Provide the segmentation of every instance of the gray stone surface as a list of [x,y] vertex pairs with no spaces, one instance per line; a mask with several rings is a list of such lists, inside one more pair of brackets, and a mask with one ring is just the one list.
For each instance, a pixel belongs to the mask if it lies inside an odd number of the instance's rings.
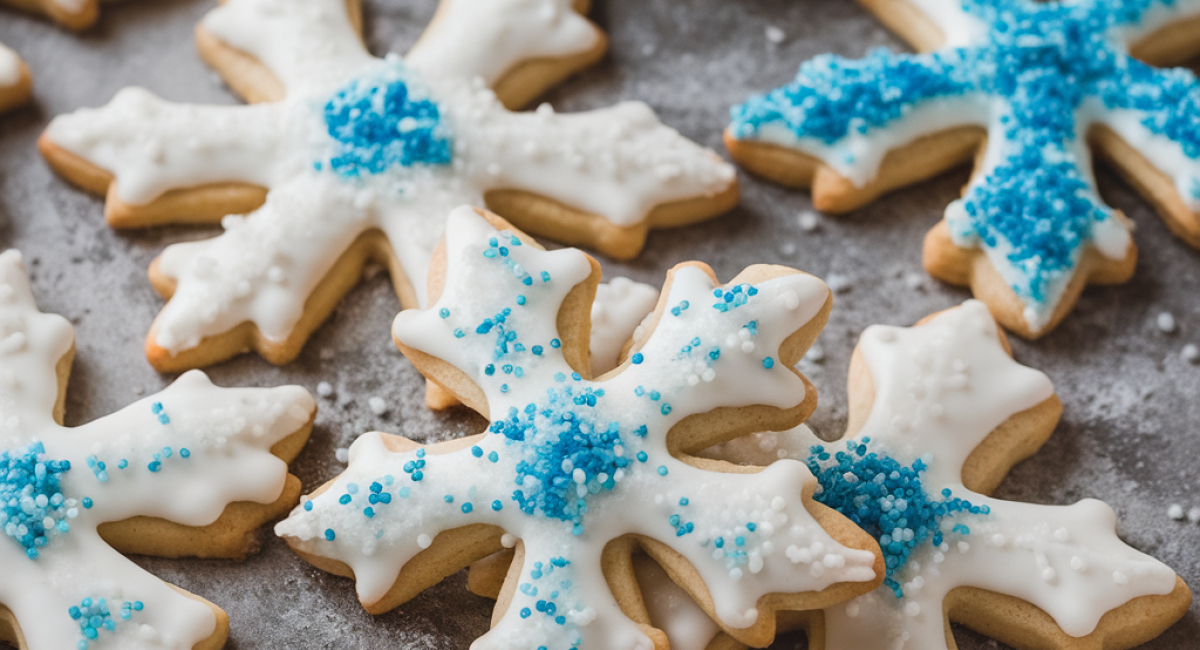
[[[196,57],[191,38],[192,25],[212,4],[210,0],[142,0],[105,7],[100,24],[79,38],[37,19],[0,9],[0,40],[20,51],[36,75],[36,104],[0,120],[0,248],[19,247],[26,255],[42,310],[65,314],[77,327],[78,353],[68,398],[68,424],[97,419],[171,380],[152,371],[142,355],[142,339],[161,303],[146,281],[146,265],[168,243],[215,234],[213,229],[171,228],[118,232],[103,225],[101,201],[56,179],[36,153],[35,140],[51,115],[105,102],[122,86],[137,84],[173,100],[218,103],[237,101]],[[1064,325],[1038,343],[1014,342],[1017,358],[1050,374],[1066,407],[1062,425],[1038,455],[1017,467],[998,493],[1006,498],[1059,505],[1094,496],[1115,506],[1125,540],[1168,563],[1193,585],[1200,585],[1200,526],[1167,518],[1168,505],[1200,506],[1196,467],[1200,446],[1200,366],[1183,361],[1179,351],[1189,342],[1200,344],[1200,255],[1172,237],[1152,212],[1107,170],[1099,171],[1106,197],[1136,220],[1142,257],[1135,280],[1123,286],[1089,289]],[[725,279],[752,262],[783,262],[845,285],[822,339],[825,361],[801,365],[821,392],[814,427],[831,435],[846,422],[845,369],[859,331],[872,323],[907,324],[966,299],[969,293],[928,279],[919,266],[922,237],[967,178],[962,170],[887,198],[844,218],[823,218],[816,232],[802,232],[796,215],[810,207],[809,197],[744,176],[742,207],[717,220],[681,231],[652,234],[645,254],[630,264],[605,263],[605,271],[659,284],[668,268],[679,260],[704,259]],[[582,110],[634,97],[649,102],[668,124],[717,149],[730,105],[788,80],[802,60],[827,50],[857,56],[878,45],[903,46],[854,3],[817,0],[597,0],[592,16],[611,34],[611,53],[601,64],[555,89],[546,99],[562,110]],[[490,603],[467,592],[460,574],[390,614],[372,618],[357,605],[351,582],[314,570],[263,529],[263,552],[243,563],[136,558],[154,574],[219,603],[232,617],[231,648],[318,648],[365,647],[464,648],[487,629]],[[336,393],[323,400],[311,443],[293,468],[309,488],[339,473],[334,451],[372,428],[432,441],[480,430],[483,420],[460,412],[433,414],[424,409],[420,377],[392,345],[388,329],[398,305],[385,275],[378,275],[351,293],[297,361],[279,369],[248,355],[209,370],[222,385],[333,384]],[[434,0],[367,0],[367,27],[372,51],[405,51],[433,13]],[[1200,606],[1194,606],[1185,619],[1147,648],[1190,649],[1200,637]],[[963,650],[999,647],[995,642],[958,628],[956,635]],[[1161,311],[1175,315],[1179,331],[1164,335],[1154,324]],[[377,417],[366,403],[372,395],[385,399],[389,410]],[[769,25],[784,30],[785,40],[772,45],[764,34]],[[802,636],[780,638],[777,648],[804,647]]]

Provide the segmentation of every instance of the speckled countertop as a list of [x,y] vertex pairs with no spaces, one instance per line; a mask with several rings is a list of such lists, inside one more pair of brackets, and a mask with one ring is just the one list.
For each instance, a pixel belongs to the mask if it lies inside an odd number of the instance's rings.
[[[94,420],[169,382],[143,360],[142,339],[161,303],[146,279],[147,264],[168,243],[215,234],[213,229],[169,228],[117,233],[103,224],[101,200],[70,187],[52,174],[35,151],[35,140],[52,115],[107,102],[119,88],[136,83],[172,100],[220,104],[238,101],[196,57],[190,33],[212,0],[135,0],[105,7],[98,26],[78,38],[43,21],[0,8],[0,40],[21,53],[36,74],[36,103],[0,120],[0,246],[24,251],[41,309],[66,315],[76,325],[78,352],[68,396],[68,425]],[[1066,407],[1062,423],[1041,452],[1015,469],[997,495],[1014,500],[1062,504],[1093,496],[1114,505],[1124,539],[1175,568],[1193,587],[1200,586],[1200,525],[1170,520],[1168,506],[1200,507],[1200,367],[1180,357],[1185,343],[1200,343],[1200,254],[1171,236],[1155,215],[1111,173],[1098,171],[1105,197],[1135,220],[1141,257],[1135,279],[1124,286],[1088,289],[1067,322],[1038,343],[1014,342],[1017,359],[1050,374]],[[840,288],[832,317],[821,339],[825,360],[801,364],[821,394],[813,425],[830,436],[844,427],[846,367],[858,334],[871,323],[905,325],[968,298],[968,292],[929,280],[919,266],[922,237],[967,178],[965,169],[888,197],[845,218],[823,218],[814,232],[801,230],[796,215],[810,208],[809,196],[743,176],[741,207],[717,220],[678,231],[651,234],[645,253],[631,264],[605,262],[605,271],[660,285],[666,269],[682,260],[703,259],[725,280],[752,262],[786,263],[825,278]],[[602,63],[556,88],[546,99],[563,111],[602,107],[623,99],[644,99],[670,126],[717,149],[730,104],[789,80],[802,60],[826,51],[856,56],[878,45],[904,47],[853,2],[821,0],[596,0],[592,16],[611,36],[610,54]],[[372,617],[357,604],[351,582],[310,568],[264,528],[261,553],[243,562],[135,558],[150,571],[225,608],[233,622],[229,648],[464,648],[488,627],[490,601],[468,594],[462,573],[387,615]],[[433,414],[423,406],[423,382],[390,341],[389,327],[398,306],[385,273],[353,290],[294,363],[278,368],[246,355],[208,370],[221,385],[332,384],[335,393],[319,400],[320,411],[310,444],[292,468],[310,488],[340,472],[334,451],[373,428],[434,441],[480,430],[484,421],[461,411]],[[373,52],[405,51],[435,11],[435,0],[366,1],[367,38]],[[1190,649],[1200,637],[1200,604],[1187,617],[1146,648]],[[962,650],[1000,647],[996,642],[956,628]],[[1154,324],[1162,312],[1173,314],[1179,329],[1167,335]],[[367,405],[369,397],[381,397],[389,408],[379,416]],[[802,635],[777,640],[778,648],[804,647]],[[781,30],[783,41],[766,37],[769,28]]]

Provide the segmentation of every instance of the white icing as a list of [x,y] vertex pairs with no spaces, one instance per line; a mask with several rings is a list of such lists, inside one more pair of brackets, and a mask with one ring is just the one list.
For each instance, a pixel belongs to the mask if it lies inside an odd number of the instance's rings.
[[0,89],[15,85],[19,82],[21,77],[20,60],[15,52],[0,43]]
[[[316,408],[307,393],[299,387],[268,389],[224,389],[213,386],[202,372],[188,372],[160,394],[142,399],[120,412],[79,427],[64,428],[51,415],[58,395],[57,361],[72,348],[73,330],[64,317],[38,312],[16,250],[0,254],[0,341],[0,429],[0,450],[16,454],[34,442],[42,442],[49,460],[69,461],[72,467],[61,476],[60,490],[67,500],[69,532],[52,534],[33,560],[21,543],[7,535],[0,536],[0,602],[14,612],[29,649],[76,648],[83,635],[67,611],[85,598],[107,598],[114,619],[123,601],[142,601],[146,606],[112,632],[102,629],[98,643],[113,643],[112,647],[189,649],[215,632],[216,620],[208,606],[180,594],[109,547],[96,533],[98,525],[140,515],[163,518],[186,525],[201,526],[214,522],[230,502],[272,503],[282,493],[287,465],[268,451],[272,445],[302,427]],[[107,481],[102,482],[88,465],[89,456],[106,462]],[[155,473],[148,468],[159,453],[161,468]],[[121,458],[129,461],[125,470],[117,467]],[[164,458],[164,446],[173,451]]]
[[965,94],[961,96],[915,105],[901,117],[891,121],[884,128],[871,128],[863,132],[854,131],[830,145],[814,137],[800,138],[786,125],[776,122],[764,123],[753,138],[782,146],[801,149],[820,159],[859,188],[864,187],[875,178],[885,157],[891,150],[899,148],[924,136],[963,126],[986,125],[995,110],[1004,110],[1003,105],[978,94]]
[[518,0],[447,0],[440,4],[437,17],[423,37],[406,57],[411,66],[430,76],[482,77],[490,87],[515,65],[532,59],[568,57],[592,50],[600,39],[598,32],[584,17],[572,10],[572,1]]
[[[871,413],[854,440],[871,439],[870,450],[890,455],[905,466],[922,457],[930,466],[921,478],[926,493],[936,495],[948,487],[954,496],[991,509],[988,515],[956,515],[941,522],[946,542],[938,549],[928,542],[917,548],[898,577],[905,595],[899,600],[885,587],[825,610],[825,650],[875,648],[936,650],[947,648],[942,600],[954,587],[971,586],[1013,596],[1034,604],[1049,614],[1065,633],[1076,638],[1091,633],[1105,613],[1139,596],[1169,594],[1176,584],[1173,570],[1124,544],[1115,536],[1115,514],[1106,504],[1088,499],[1066,507],[1008,502],[972,493],[961,482],[961,468],[971,451],[1004,420],[1049,398],[1054,392],[1047,377],[1012,360],[1001,347],[994,322],[982,302],[969,301],[961,307],[937,316],[927,324],[912,328],[873,326],[864,333],[859,348],[870,371],[875,396]],[[778,437],[786,456],[806,456],[808,447],[821,443],[830,452],[843,450],[841,443],[825,443],[799,427]],[[736,450],[714,448],[705,455],[739,461],[745,457]],[[952,525],[967,524],[969,535],[951,532]],[[676,650],[699,650],[704,644],[672,646]]]
[[[171,246],[163,253],[161,271],[177,282],[177,291],[155,324],[155,344],[177,354],[249,320],[270,340],[285,340],[300,317],[306,298],[348,245],[364,230],[380,229],[387,235],[422,306],[425,302],[427,265],[450,209],[464,203],[482,205],[484,193],[495,188],[525,190],[602,217],[619,226],[638,225],[656,205],[723,192],[735,181],[732,167],[659,122],[649,107],[632,101],[585,113],[558,115],[548,105],[528,114],[507,112],[478,76],[505,62],[559,53],[587,22],[570,11],[570,0],[511,0],[481,9],[477,0],[454,0],[414,52],[414,65],[369,56],[350,24],[342,0],[230,0],[206,15],[203,26],[226,43],[263,61],[283,83],[288,93],[281,102],[235,107],[190,106],[162,101],[141,90],[122,90],[109,105],[55,118],[46,133],[56,144],[115,174],[119,199],[135,205],[146,204],[169,190],[226,181],[251,183],[269,188],[267,204],[246,216],[226,219],[227,233],[214,239]],[[331,96],[352,80],[405,79],[413,97],[426,95],[439,103],[442,123],[454,145],[450,165],[397,167],[353,181],[313,166],[333,151],[321,110]],[[452,39],[465,30],[479,33],[484,42],[509,42],[502,53],[492,58],[471,54],[474,44],[440,68],[433,55],[462,44]],[[505,19],[478,24],[474,16],[480,13]]]
[[[764,363],[788,336],[820,312],[829,291],[813,277],[796,273],[763,282],[744,305],[721,312],[711,279],[694,265],[677,269],[666,301],[669,307],[689,303],[679,317],[667,313],[630,362],[598,383],[574,378],[552,340],[557,339],[556,316],[564,296],[592,272],[586,256],[574,249],[547,252],[511,243],[512,235],[495,231],[469,207],[452,213],[446,234],[447,260],[445,292],[429,310],[401,312],[393,332],[403,344],[455,366],[484,391],[491,419],[503,421],[534,403],[537,415],[522,444],[502,433],[486,433],[472,440],[479,452],[428,453],[420,482],[401,469],[424,451],[390,452],[377,432],[361,436],[350,449],[350,466],[330,487],[275,528],[302,551],[339,560],[354,569],[360,601],[373,604],[389,590],[402,566],[442,531],[474,523],[494,524],[525,544],[521,583],[543,590],[560,589],[559,611],[571,624],[558,626],[541,613],[523,619],[519,612],[539,599],[521,588],[500,622],[473,648],[550,647],[648,647],[648,640],[619,611],[599,569],[603,545],[626,533],[658,539],[686,557],[708,587],[718,616],[731,627],[747,627],[757,620],[756,602],[767,593],[817,590],[838,582],[871,580],[872,553],[844,548],[817,526],[799,496],[811,476],[802,464],[787,460],[752,475],[705,472],[668,455],[665,434],[680,419],[716,408],[763,404],[789,408],[805,395],[803,381],[781,363]],[[619,452],[608,443],[588,442],[630,462],[609,477],[558,464],[562,455],[546,452],[537,466],[574,480],[561,494],[570,499],[590,494],[578,524],[546,514],[544,508],[525,515],[512,495],[517,488],[537,499],[559,493],[519,467],[558,441],[596,440],[615,423],[622,438]],[[340,504],[343,494],[378,481],[403,507],[380,507],[368,519],[362,497]],[[557,556],[570,562],[539,582],[532,567]],[[791,546],[809,548],[814,555],[799,571],[782,550]],[[572,413],[582,435],[552,419],[565,411]],[[513,333],[506,353],[497,352],[497,337]],[[595,408],[571,405],[589,394],[595,395]],[[478,328],[498,314],[505,314],[502,326]],[[506,254],[487,258],[493,237]],[[739,547],[747,555],[739,561],[725,556]],[[677,527],[688,524],[693,530],[677,537]],[[473,505],[469,515],[459,509],[465,499]],[[720,359],[709,362],[715,346]],[[573,587],[555,587],[568,579]]]
[[1191,211],[1200,213],[1200,159],[1191,158],[1184,151],[1181,145],[1164,136],[1152,132],[1142,124],[1143,116],[1135,111],[1108,111],[1103,117],[1101,121],[1115,132],[1127,143],[1144,156],[1149,163],[1172,179],[1179,195]]
[[658,297],[658,290],[652,286],[636,282],[623,277],[616,277],[606,284],[598,285],[591,313],[592,330],[590,343],[592,376],[596,377],[616,367],[622,347],[633,335],[636,328],[654,310]]

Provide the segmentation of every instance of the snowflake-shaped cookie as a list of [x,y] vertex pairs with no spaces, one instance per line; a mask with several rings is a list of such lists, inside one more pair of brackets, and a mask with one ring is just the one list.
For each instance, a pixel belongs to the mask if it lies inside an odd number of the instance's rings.
[[[1005,343],[983,303],[971,301],[913,328],[874,326],[865,332],[851,364],[849,432],[843,442],[825,443],[804,426],[786,432],[755,434],[703,452],[702,456],[762,465],[778,458],[806,460],[822,485],[815,498],[853,518],[878,537],[888,564],[888,580],[876,591],[813,613],[781,613],[780,628],[805,627],[815,650],[936,649],[952,647],[949,621],[959,622],[1016,648],[1127,648],[1155,637],[1186,613],[1192,595],[1170,568],[1121,542],[1115,534],[1116,514],[1104,503],[1090,499],[1068,506],[1022,504],[988,497],[1013,464],[1035,452],[1052,431],[1061,410],[1047,377],[1010,359]],[[702,650],[713,638],[695,634],[671,619],[695,620],[695,605],[680,599],[671,586],[650,576],[643,587],[656,625],[671,631],[672,650]],[[496,568],[481,564],[480,573],[494,572]]]
[[558,115],[547,104],[528,114],[508,112],[490,86],[510,105],[525,102],[604,52],[603,35],[564,0],[445,0],[431,27],[406,57],[373,58],[360,43],[357,0],[230,0],[204,17],[197,33],[202,53],[244,97],[264,103],[233,108],[166,103],[142,89],[123,89],[108,106],[59,117],[49,126],[41,145],[51,163],[73,182],[108,195],[107,219],[117,227],[220,220],[226,232],[213,239],[169,246],[150,270],[156,289],[170,298],[147,338],[147,356],[160,371],[204,365],[253,348],[275,364],[289,360],[352,285],[366,259],[387,261],[404,306],[424,306],[429,257],[444,228],[444,216],[460,204],[489,205],[530,231],[626,258],[639,252],[649,228],[684,224],[725,211],[736,201],[736,174],[719,157],[661,124],[645,104],[630,102],[586,113]]
[[15,52],[0,43],[0,114],[8,111],[23,104],[29,99],[32,83],[32,78],[28,68]]
[[316,405],[303,388],[227,389],[215,387],[202,372],[188,372],[161,393],[146,398],[115,414],[76,428],[62,427],[63,399],[74,350],[72,326],[62,317],[38,312],[16,251],[0,253],[0,532],[0,640],[26,650],[112,647],[177,649],[220,648],[228,632],[228,619],[217,606],[177,589],[148,574],[118,552],[171,556],[242,557],[253,548],[252,530],[289,509],[300,493],[299,480],[288,474],[287,462],[298,453],[307,438]]
[[1089,146],[1111,161],[1154,206],[1178,235],[1200,247],[1200,83],[1189,70],[1158,70],[1130,56],[1130,47],[1151,60],[1168,63],[1200,42],[1200,0],[863,0],[867,6],[927,54],[896,54],[879,49],[860,61],[825,55],[804,64],[794,82],[735,108],[725,140],[736,158],[768,177],[793,185],[812,185],[815,206],[832,212],[853,209],[885,192],[931,176],[979,154],[974,177],[926,240],[925,265],[930,272],[948,282],[971,285],[1007,328],[1030,338],[1046,333],[1070,310],[1086,283],[1122,282],[1132,274],[1136,258],[1126,218],[1104,204],[1096,189]]
[[[636,539],[680,580],[730,634],[760,646],[773,638],[775,608],[817,608],[879,585],[883,568],[863,533],[804,496],[814,486],[804,465],[790,460],[755,474],[682,456],[688,451],[743,433],[750,426],[787,426],[811,412],[816,394],[791,367],[815,337],[831,305],[829,291],[818,279],[781,267],[751,267],[730,285],[717,286],[707,267],[687,263],[672,271],[658,312],[626,363],[595,381],[587,379],[588,312],[599,270],[594,260],[574,249],[546,252],[496,218],[464,207],[451,214],[443,252],[435,258],[435,301],[428,310],[401,312],[393,329],[401,349],[426,375],[493,422],[486,434],[426,447],[395,436],[369,432],[353,443],[349,467],[275,528],[295,550],[321,568],[356,578],[359,598],[370,612],[387,611],[470,562],[507,546],[517,548],[517,560],[493,630],[473,648],[662,648],[662,636],[644,625],[625,549]],[[794,556],[802,551],[810,556],[797,572]]]

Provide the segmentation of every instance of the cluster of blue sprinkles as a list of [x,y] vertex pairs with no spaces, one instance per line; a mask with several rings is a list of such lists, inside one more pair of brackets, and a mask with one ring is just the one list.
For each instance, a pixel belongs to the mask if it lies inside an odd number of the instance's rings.
[[[959,513],[986,515],[990,513],[988,506],[977,506],[951,495],[949,488],[941,491],[941,500],[932,499],[922,486],[920,476],[928,467],[920,458],[907,468],[892,458],[869,450],[870,438],[863,438],[861,442],[850,440],[846,442],[846,450],[832,455],[820,444],[811,448],[807,465],[820,484],[814,498],[819,502],[838,511],[871,535],[879,542],[886,564],[885,586],[898,598],[903,598],[903,588],[894,577],[906,564],[911,553],[928,539],[936,548],[943,544],[942,520]],[[960,523],[953,526],[952,533],[968,535],[970,531],[966,525]]]
[[65,460],[59,461],[48,459],[42,442],[34,442],[22,448],[0,451],[0,520],[5,534],[23,547],[28,558],[37,559],[40,551],[49,541],[52,534],[69,532],[70,526],[66,520],[74,515],[73,509],[67,507],[60,483],[63,475],[72,468],[70,462]]
[[170,418],[166,413],[163,404],[160,402],[154,402],[151,407],[151,411],[157,418],[160,424],[167,425],[170,423]]
[[[537,613],[552,619],[555,624],[562,626],[567,624],[566,616],[559,612],[557,601],[563,591],[572,590],[573,582],[568,579],[555,581],[550,578],[558,570],[569,566],[570,562],[562,557],[555,557],[546,562],[534,562],[527,582],[523,582],[518,585],[518,590],[527,597],[535,599],[534,608],[524,607],[518,613],[521,618],[529,618]],[[540,587],[534,583],[549,582]]]
[[[1158,70],[1131,57],[1117,35],[1122,28],[1138,25],[1149,11],[1175,5],[1177,0],[1088,0],[1070,3],[1029,0],[961,0],[962,9],[987,26],[986,42],[927,54],[893,54],[880,49],[857,61],[825,54],[804,64],[793,82],[732,109],[732,134],[743,140],[761,135],[765,127],[784,127],[800,139],[835,145],[847,137],[883,127],[913,111],[918,105],[971,96],[1003,101],[1007,109],[993,118],[1006,136],[988,144],[1001,149],[997,164],[971,186],[962,202],[964,216],[951,221],[955,235],[1003,251],[1018,277],[1010,278],[1010,286],[1027,304],[1044,307],[1057,298],[1051,292],[1076,269],[1083,245],[1092,240],[1095,226],[1114,217],[1093,188],[1088,161],[1072,152],[1081,129],[1077,119],[1084,103],[1115,111],[1133,111],[1145,129],[1178,145],[1189,159],[1200,160],[1200,81],[1186,69]],[[849,153],[843,162],[855,163]]]
[[359,178],[379,174],[395,167],[412,167],[416,165],[448,165],[452,160],[453,150],[438,104],[430,99],[417,97],[405,77],[408,72],[399,66],[392,66],[380,73],[353,81],[337,91],[324,107],[323,112],[328,134],[335,142],[334,152],[326,164],[319,161],[313,164],[318,171],[326,167],[345,178]]
[[105,598],[94,599],[89,597],[82,600],[79,606],[73,606],[69,608],[68,613],[72,620],[78,622],[81,633],[85,638],[80,640],[77,645],[78,650],[88,650],[89,642],[98,639],[101,630],[115,632],[118,623],[130,620],[134,612],[139,612],[144,609],[144,605],[141,601],[123,602],[115,618],[112,613]]
[[725,289],[717,288],[712,292],[717,301],[712,306],[720,312],[726,312],[745,305],[751,297],[755,296],[758,292],[757,288],[750,284],[741,284]]

